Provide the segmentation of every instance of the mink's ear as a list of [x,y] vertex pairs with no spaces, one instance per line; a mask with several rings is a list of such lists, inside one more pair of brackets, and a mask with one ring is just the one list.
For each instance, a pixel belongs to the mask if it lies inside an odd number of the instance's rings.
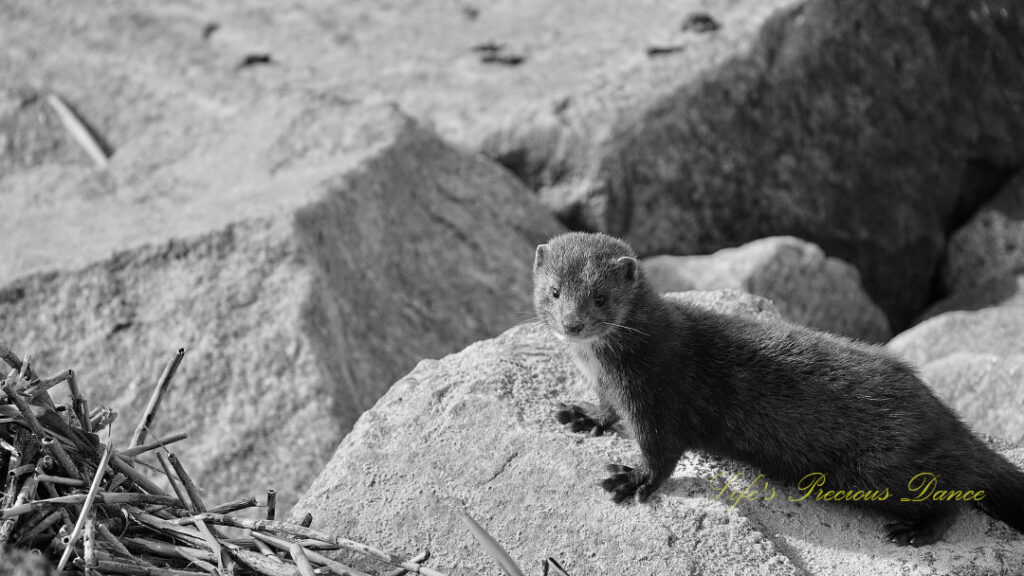
[[625,257],[621,257],[616,261],[616,265],[621,271],[624,278],[628,281],[633,282],[637,279],[639,272],[639,262],[634,258],[626,256]]
[[548,251],[548,244],[542,244],[537,246],[535,255],[534,268],[535,272],[541,267],[546,256]]

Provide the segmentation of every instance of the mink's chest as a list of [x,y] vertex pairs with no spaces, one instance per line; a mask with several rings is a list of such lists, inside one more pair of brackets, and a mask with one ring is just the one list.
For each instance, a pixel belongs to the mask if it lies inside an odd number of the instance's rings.
[[573,344],[568,347],[571,359],[572,357],[574,363],[581,371],[586,381],[592,385],[596,385],[600,383],[602,379],[607,377],[606,372],[593,346],[585,344]]

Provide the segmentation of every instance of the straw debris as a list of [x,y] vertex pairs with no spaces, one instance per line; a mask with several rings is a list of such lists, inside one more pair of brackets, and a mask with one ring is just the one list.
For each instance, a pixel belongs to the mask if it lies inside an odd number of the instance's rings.
[[[268,490],[268,500],[261,506],[253,496],[207,507],[196,484],[179,458],[168,447],[189,437],[184,432],[158,438],[152,431],[161,400],[167,395],[185,350],[178,350],[161,375],[146,410],[135,429],[130,445],[121,451],[98,435],[118,416],[111,408],[90,407],[72,369],[42,380],[29,357],[22,359],[0,342],[0,359],[11,369],[0,382],[0,458],[0,544],[37,551],[63,574],[163,576],[247,575],[282,576],[371,576],[316,552],[342,549],[369,559],[379,567],[379,574],[411,573],[426,576],[446,576],[423,565],[426,553],[408,559],[310,527],[311,516],[296,524],[275,519],[276,491]],[[66,383],[70,397],[66,405],[55,406],[49,390]],[[268,520],[254,520],[231,515],[236,512],[262,507]],[[149,477],[154,474],[164,477],[174,494],[169,494]],[[224,535],[228,526],[234,537]]]

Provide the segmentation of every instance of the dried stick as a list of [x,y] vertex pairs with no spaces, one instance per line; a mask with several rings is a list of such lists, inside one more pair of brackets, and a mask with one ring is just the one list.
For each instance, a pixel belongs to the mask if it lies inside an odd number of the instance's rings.
[[29,541],[35,538],[61,520],[62,516],[60,510],[56,510],[51,512],[47,515],[39,522],[27,530],[22,534],[20,539],[23,541]]
[[102,408],[97,411],[94,416],[91,416],[89,425],[93,433],[97,433],[108,426],[117,419],[117,412],[109,408]]
[[[98,560],[94,568],[101,573],[122,574],[130,576],[208,576],[203,572],[198,572],[166,568],[146,566],[138,566],[122,562]],[[76,561],[76,567],[80,564],[84,565],[84,562]]]
[[81,512],[70,537],[69,542],[58,564],[57,571],[63,571],[69,560],[75,544],[88,518],[93,503],[99,491],[100,485],[110,459],[113,453],[112,443],[108,443],[98,466]]
[[118,453],[125,458],[134,458],[143,453],[178,442],[189,438],[188,433],[184,432],[180,432],[168,436],[156,441],[124,450]]
[[214,555],[209,551],[161,542],[148,540],[142,538],[122,537],[121,541],[131,548],[162,556],[174,558],[182,558],[191,561],[198,561],[216,562]]
[[281,562],[276,562],[257,552],[250,551],[242,548],[237,548],[228,552],[236,560],[245,566],[256,572],[265,576],[295,576],[296,572],[295,567]]
[[[4,344],[0,343],[0,359],[3,359],[16,373],[20,373],[22,371],[23,363],[19,357]],[[26,372],[30,379],[37,379],[37,377],[30,367]]]
[[210,507],[207,511],[211,513],[225,514],[257,506],[257,500],[253,497],[248,497],[227,502],[216,506]]
[[146,435],[151,426],[164,395],[169,387],[170,382],[174,375],[185,353],[185,348],[180,348],[173,359],[165,367],[140,421],[129,443],[129,448],[133,448],[142,444],[145,440]]
[[160,463],[167,477],[172,489],[180,501],[181,500],[187,507],[189,502],[188,496],[179,486],[175,479],[171,464],[167,456],[162,452],[158,452],[157,455]]
[[[38,483],[35,477],[31,476],[25,480],[14,501],[14,507],[23,506],[35,497],[35,495]],[[4,516],[4,521],[0,526],[0,544],[5,544],[9,539],[19,519],[18,517],[10,517]]]
[[193,511],[199,513],[204,513],[206,509],[201,497],[194,483],[174,453],[168,453],[167,457],[182,483],[184,489],[187,494],[189,499],[185,504]]
[[[1,388],[14,403],[25,419],[27,425],[34,434],[45,443],[45,439],[50,436],[43,428],[25,399],[20,396],[10,383],[4,383]],[[80,478],[81,476],[73,462],[63,447],[59,442],[52,442],[53,455],[69,475],[75,478]]]
[[195,529],[188,529],[173,522],[159,518],[132,506],[126,509],[137,521],[148,526],[158,532],[165,532],[173,534],[175,538],[185,540],[195,547],[205,547],[206,543],[201,534]]
[[267,505],[266,516],[267,520],[274,520],[276,513],[276,490],[271,488],[267,490]]
[[108,158],[102,147],[86,125],[63,101],[58,95],[52,93],[47,95],[47,102],[57,114],[62,124],[75,141],[79,144],[99,169],[106,169],[108,165]]
[[66,374],[72,402],[72,408],[81,425],[82,429],[87,433],[92,432],[91,423],[89,418],[88,403],[81,395],[74,370],[69,369]]
[[106,525],[100,523],[96,523],[95,532],[99,535],[101,540],[123,555],[126,556],[131,557],[131,553],[118,538],[114,536],[114,535]]
[[255,547],[258,549],[260,553],[274,561],[281,563],[283,562],[269,546],[262,540],[254,537],[253,540]]
[[315,576],[313,567],[303,548],[298,543],[292,543],[289,548],[289,554],[297,567],[301,576]]
[[203,513],[194,516],[177,520],[181,524],[194,523],[200,520],[217,524],[268,532],[280,533],[305,538],[309,538],[335,544],[342,548],[365,555],[395,566],[405,568],[411,572],[423,574],[427,576],[444,576],[439,572],[402,559],[402,558],[357,542],[334,536],[324,532],[292,523],[280,521],[256,520],[240,518],[217,514]]
[[[304,550],[307,558],[326,567],[337,576],[370,576],[370,575],[355,569],[310,550]],[[282,550],[289,551],[294,542],[259,532],[252,532],[252,535],[257,542],[264,542]]]
[[[111,466],[115,471],[123,473],[142,489],[151,494],[158,495],[167,495],[164,491],[151,480],[133,468],[122,459],[118,454],[109,460]],[[183,501],[181,504],[186,505]]]
[[206,523],[202,521],[198,521],[195,525],[201,535],[216,558],[218,563],[218,569],[222,571],[227,567],[224,564],[224,548],[218,540],[216,536],[210,529]]
[[[41,500],[37,500],[18,505],[12,506],[0,511],[0,519],[12,518],[47,508],[51,506],[66,506],[84,504],[87,500],[87,494],[74,494],[72,495],[62,496]],[[118,493],[103,492],[95,494],[95,500],[100,503],[107,504],[149,504],[170,505],[177,504],[177,499],[171,496],[155,495],[139,493]]]
[[78,487],[84,487],[88,484],[85,480],[42,474],[38,473],[38,467],[36,477],[41,482],[48,482],[54,484]]
[[26,389],[24,393],[31,396],[34,396],[45,390],[48,390],[68,379],[68,372],[62,372],[62,373],[49,378],[33,381]]
[[[83,537],[84,555],[84,559],[87,570],[96,564],[95,543],[95,524],[92,520],[88,520],[85,525]],[[65,555],[74,546],[70,543],[65,550]]]
[[[429,558],[429,552],[422,552],[413,557],[408,561],[418,564],[420,564],[425,561]],[[403,576],[409,572],[404,568],[399,568],[387,573],[386,576]]]

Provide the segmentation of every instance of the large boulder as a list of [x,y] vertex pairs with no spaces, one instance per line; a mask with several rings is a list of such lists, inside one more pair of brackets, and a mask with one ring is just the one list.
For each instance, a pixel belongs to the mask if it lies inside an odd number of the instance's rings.
[[[142,4],[129,7],[82,1],[59,9],[31,0],[11,0],[0,5],[6,50],[0,52],[0,78],[55,89],[73,103],[121,155],[127,147],[146,151],[140,162],[158,170],[160,158],[181,154],[216,127],[192,121],[197,114],[230,114],[297,90],[351,99],[391,99],[449,139],[488,152],[529,183],[566,222],[627,237],[643,255],[706,253],[769,235],[789,234],[804,238],[859,268],[868,292],[899,328],[924,306],[946,232],[987,194],[992,175],[1023,163],[1022,55],[1015,47],[1024,27],[1017,0],[980,0],[877,2],[871,0],[655,1],[629,7],[596,3],[550,5],[546,0],[504,0],[483,5],[438,0],[389,2],[309,0],[300,7],[279,3]],[[680,25],[692,11],[707,11],[721,26],[712,32],[682,31]]]
[[1024,172],[1020,172],[993,200],[986,204],[950,237],[941,272],[941,288],[945,294],[955,295],[966,292],[992,292],[990,285],[1010,278],[1024,271]]
[[891,340],[888,347],[918,366],[925,381],[976,430],[1024,443],[1024,413],[1020,408],[1024,401],[1024,387],[1021,382],[1024,359],[1024,307],[1016,306],[1004,307],[1000,306],[969,312],[950,312],[937,315],[900,334]]
[[[612,100],[617,113],[591,114],[580,129],[567,120],[558,125],[536,112],[512,121],[508,134],[486,150],[542,188],[541,195],[572,225],[624,236],[642,255],[704,253],[769,235],[790,234],[817,243],[830,254],[854,264],[862,273],[866,289],[899,328],[925,305],[949,227],[994,191],[986,185],[1006,169],[1024,164],[1024,54],[1017,47],[1024,31],[1021,2],[983,0],[880,2],[865,0],[810,0],[785,6],[757,27],[743,28],[748,41],[714,45],[714,54],[696,75],[685,58],[661,90],[615,82],[573,100]],[[734,27],[735,12],[723,12],[723,29]],[[548,139],[561,145],[537,146],[538,134],[550,134]],[[529,150],[531,162],[518,168]]]
[[[185,428],[192,436],[178,451],[212,502],[276,487],[283,509],[292,504],[357,418],[398,378],[424,357],[436,357],[497,332],[532,315],[530,268],[534,246],[562,230],[523,186],[499,166],[479,156],[459,152],[394,108],[299,99],[218,119],[222,135],[205,137],[187,155],[170,158],[151,174],[135,170],[131,148],[113,158],[109,173],[45,162],[0,178],[0,197],[5,198],[4,242],[0,246],[0,341],[21,354],[31,353],[44,374],[74,367],[92,406],[110,405],[122,415],[114,425],[115,441],[123,447],[146,403],[162,367],[180,345],[189,351],[156,420],[153,436]],[[40,190],[42,171],[113,181],[109,193],[78,198],[73,183]],[[55,202],[41,202],[27,192],[52,194]]]
[[[296,517],[308,511],[319,528],[407,556],[429,547],[432,567],[454,574],[499,574],[498,569],[460,521],[456,511],[463,507],[531,574],[542,558],[554,557],[572,574],[648,575],[653,574],[884,574],[901,572],[1015,574],[1024,563],[1024,538],[973,510],[962,513],[941,544],[920,550],[894,547],[878,533],[885,517],[836,504],[787,501],[800,494],[781,485],[771,502],[755,496],[733,507],[722,492],[722,478],[741,473],[754,480],[757,470],[699,453],[687,454],[667,483],[648,504],[614,505],[597,485],[606,462],[636,462],[639,452],[632,441],[616,436],[586,438],[563,430],[551,417],[555,402],[595,398],[559,344],[542,326],[523,326],[437,361],[423,361],[362,417],[293,512]],[[755,313],[768,320],[779,316],[765,300],[733,291],[713,294],[691,293],[671,296],[734,312]],[[1003,451],[1018,464],[1024,462],[1024,449]]]
[[754,241],[737,248],[728,248],[706,256],[655,256],[642,260],[645,270],[654,287],[661,292],[733,288],[768,298],[778,307],[784,319],[816,329],[874,342],[883,342],[892,336],[885,315],[863,291],[859,274],[853,266],[836,258],[827,257],[817,245],[792,237],[771,237]]

